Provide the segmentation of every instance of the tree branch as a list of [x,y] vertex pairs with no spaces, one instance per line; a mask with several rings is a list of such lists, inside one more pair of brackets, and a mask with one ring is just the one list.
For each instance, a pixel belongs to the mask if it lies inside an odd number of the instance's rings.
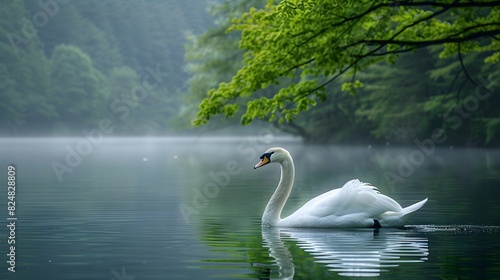
[[478,86],[479,86],[471,77],[468,72],[464,64],[463,60],[460,46],[462,45],[459,42],[457,45],[457,49],[458,57],[461,67],[468,80],[469,80],[474,84]]
[[479,38],[488,36],[492,36],[500,34],[500,29],[498,30],[484,31],[470,34],[466,36],[462,37],[446,38],[431,40],[416,41],[394,40],[387,39],[385,40],[361,40],[353,44],[361,44],[363,43],[369,45],[385,45],[390,44],[404,46],[413,46],[417,48],[425,47],[432,45],[448,43],[459,43]]
[[458,43],[457,50],[459,60],[462,68],[468,80],[473,83],[473,84],[486,90],[487,91],[489,91],[483,84],[479,82],[479,83],[472,79],[472,78],[469,74],[463,62],[462,56],[460,48],[460,43]]
[[482,27],[491,26],[496,26],[500,27],[500,22],[494,22],[496,23],[491,23],[475,25],[476,26],[470,26],[466,28],[465,28],[459,32],[453,34],[448,36],[448,37],[445,38],[450,38],[455,37],[462,34],[474,29]]
[[302,66],[303,66],[312,62],[316,59],[315,58],[311,58],[311,59],[305,61],[301,63],[294,65],[286,70],[280,73],[279,75],[281,76],[287,73],[292,70],[299,68]]
[[461,2],[457,0],[452,3],[441,3],[434,1],[423,1],[419,2],[403,0],[404,1],[396,1],[393,3],[382,3],[377,5],[373,5],[365,11],[357,15],[347,18],[341,21],[331,25],[331,27],[341,26],[347,22],[350,21],[361,18],[381,8],[386,7],[397,7],[401,6],[406,7],[416,7],[423,6],[438,7],[443,8],[443,10],[455,9],[455,8],[478,7],[493,7],[500,6],[500,1],[492,1],[488,2],[484,1],[478,2],[473,1],[465,2]]
[[[388,39],[384,40],[361,40],[345,46],[341,47],[341,49],[346,49],[363,43],[368,45],[373,44],[378,44],[376,43],[368,43],[371,42],[378,41],[380,45],[386,45],[390,43],[388,42],[393,42],[396,40],[393,40],[407,29],[412,27],[422,22],[426,21],[443,13],[448,10],[448,8],[444,8],[438,11],[437,11],[426,17],[420,18],[422,19],[417,20],[410,24],[405,26]],[[455,3],[459,1],[455,0]]]
[[449,88],[446,93],[447,94],[451,93],[456,81],[458,80],[458,77],[460,77],[461,72],[459,71],[458,70],[450,84]]
[[464,80],[459,88],[457,92],[457,106],[460,102],[460,99],[461,93],[464,87],[468,80],[469,79],[464,79]]
[[297,95],[292,101],[294,103],[304,96],[307,96],[311,94],[324,87],[335,80],[340,76],[346,72],[351,68],[357,64],[363,57],[361,57],[355,60],[355,61],[345,68],[338,73],[334,76],[318,86],[307,92],[302,93]]
[[409,7],[426,6],[431,6],[445,8],[456,8],[479,7],[491,7],[500,6],[500,1],[479,1],[479,2],[471,0],[467,2],[461,2],[457,1],[453,3],[442,3],[435,1],[421,1],[421,2],[402,0],[404,1],[396,1],[395,0],[396,4],[384,4],[387,6],[405,6]]

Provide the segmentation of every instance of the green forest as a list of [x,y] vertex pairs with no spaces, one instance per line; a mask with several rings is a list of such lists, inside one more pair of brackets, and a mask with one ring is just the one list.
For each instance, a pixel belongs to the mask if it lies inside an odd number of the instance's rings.
[[13,0],[0,3],[0,56],[1,136],[57,135],[62,136],[82,136],[82,131],[99,128],[100,122],[111,123],[111,135],[167,135],[174,130],[176,118],[182,106],[188,75],[183,69],[186,34],[201,34],[213,21],[207,11],[207,6],[200,1],[188,0],[149,0],[127,1],[114,0],[98,1],[31,1]]
[[295,135],[310,143],[363,144],[411,144],[429,139],[440,145],[499,146],[500,136],[500,1],[337,1],[305,1],[223,0],[214,2],[141,0],[133,1],[28,1],[14,0],[0,5],[0,54],[1,136],[29,136],[36,135],[81,136],[83,131],[106,126],[111,135],[161,136],[212,131],[228,131],[240,125],[250,133],[257,128],[271,125],[277,131]]

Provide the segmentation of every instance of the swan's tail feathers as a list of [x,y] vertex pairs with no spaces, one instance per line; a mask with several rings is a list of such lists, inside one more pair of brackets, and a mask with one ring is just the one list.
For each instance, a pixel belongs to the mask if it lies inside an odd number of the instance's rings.
[[396,212],[392,211],[388,211],[384,213],[380,216],[379,222],[382,227],[398,227],[403,226],[408,214],[412,213],[419,209],[427,202],[428,198],[407,207],[402,209],[401,211]]
[[428,198],[425,198],[425,199],[421,201],[407,207],[403,208],[402,212],[401,210],[402,216],[404,216],[413,212],[419,209],[427,202]]

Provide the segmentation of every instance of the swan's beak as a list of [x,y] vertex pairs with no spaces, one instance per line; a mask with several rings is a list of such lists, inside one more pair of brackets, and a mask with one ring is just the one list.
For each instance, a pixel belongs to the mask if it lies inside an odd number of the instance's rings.
[[270,160],[267,156],[263,156],[260,162],[255,165],[254,168],[255,169],[256,169],[265,165],[269,163],[270,161]]

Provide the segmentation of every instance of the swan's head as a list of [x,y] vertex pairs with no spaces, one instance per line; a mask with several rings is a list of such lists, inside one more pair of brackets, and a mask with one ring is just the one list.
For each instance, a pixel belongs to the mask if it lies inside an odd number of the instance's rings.
[[289,152],[286,150],[280,147],[275,147],[267,150],[260,158],[260,162],[255,165],[253,169],[256,169],[265,165],[269,163],[274,162],[280,163],[286,160],[291,158]]

